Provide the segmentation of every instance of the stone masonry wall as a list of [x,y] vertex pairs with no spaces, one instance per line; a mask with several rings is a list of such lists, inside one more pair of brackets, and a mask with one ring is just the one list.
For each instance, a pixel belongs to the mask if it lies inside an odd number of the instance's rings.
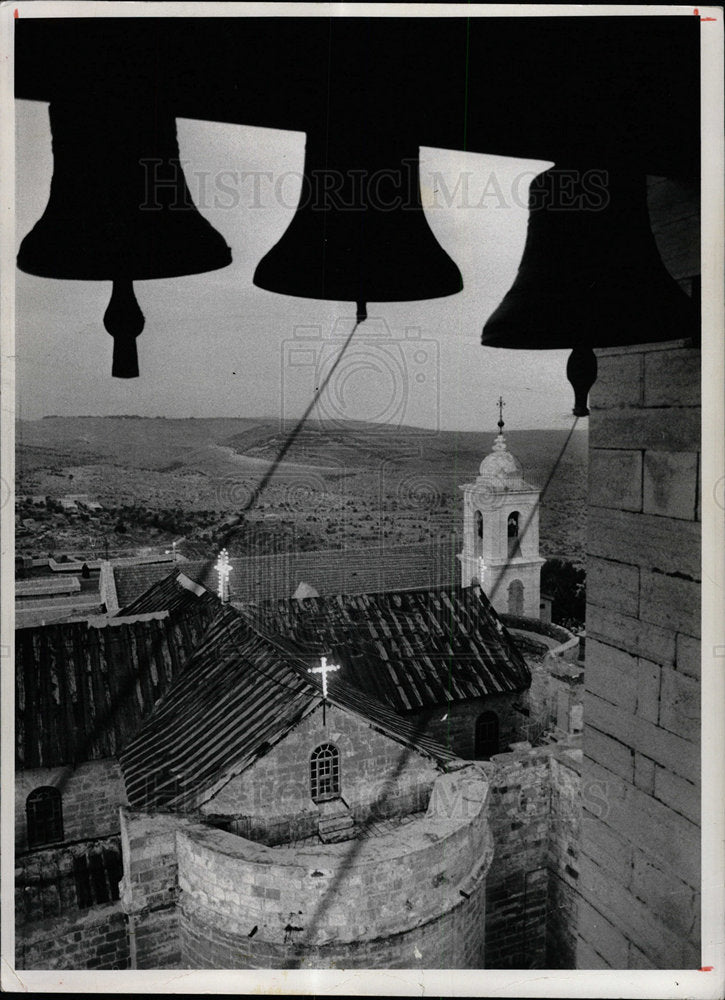
[[468,765],[438,778],[426,814],[387,834],[339,844],[272,848],[199,824],[177,833],[183,967],[320,967],[479,968],[483,966],[485,876],[493,853],[486,816],[487,783],[478,767]]
[[425,809],[433,782],[440,771],[435,762],[385,736],[351,714],[327,705],[324,726],[322,709],[318,707],[279,743],[241,775],[232,779],[201,809],[208,816],[235,818],[234,833],[270,844],[317,833],[319,811],[310,794],[310,755],[318,745],[329,742],[339,749],[341,794],[358,823],[370,817],[385,818]]
[[475,737],[476,721],[483,712],[494,711],[499,719],[499,749],[503,753],[510,744],[525,738],[528,730],[528,717],[514,706],[526,704],[527,692],[523,691],[471,699],[466,701],[454,702],[447,706],[438,706],[432,710],[408,714],[407,718],[415,724],[422,733],[441,744],[463,759],[475,759]]
[[373,940],[364,940],[306,948],[295,945],[293,933],[286,943],[273,945],[238,935],[221,927],[210,924],[204,913],[192,901],[184,899],[181,905],[181,923],[184,951],[184,966],[196,968],[255,968],[364,969],[369,968],[402,969],[419,968],[452,969],[480,969],[484,967],[481,929],[485,923],[485,882],[481,882],[466,900],[462,896],[451,911],[410,931],[390,935]]
[[585,802],[580,870],[581,893],[577,963],[580,968],[690,968],[699,966],[700,803],[699,767],[700,677],[700,351],[683,342],[599,351],[599,377],[591,394],[587,593],[587,656],[584,719],[585,782],[598,782],[606,802],[593,811]]
[[176,831],[189,825],[189,820],[173,814],[149,814],[121,809],[121,834],[124,873],[121,885],[121,904],[128,921],[130,944],[130,962],[133,969],[170,969],[179,967],[180,953],[177,904],[178,894],[178,867],[176,853]]
[[50,970],[104,970],[125,969],[129,967],[129,944],[125,917],[118,902],[68,914],[59,918],[38,922],[24,929],[22,936],[16,937],[16,967],[20,969]]
[[494,841],[494,859],[489,875],[487,889],[486,961],[487,968],[544,968],[546,955],[547,843],[549,820],[549,748],[535,750],[522,750],[499,755],[492,759],[490,775],[489,820]]
[[494,860],[488,875],[486,931],[486,968],[573,968],[573,920],[576,914],[578,870],[577,859],[580,819],[580,750],[565,743],[519,749],[496,756],[487,767],[491,788],[489,800],[489,820],[494,840]]
[[64,842],[102,837],[119,833],[119,805],[126,803],[125,789],[118,762],[114,759],[87,762],[74,767],[18,771],[15,778],[15,840],[16,852],[27,850],[26,800],[31,791],[42,786],[55,786],[61,791],[62,799]]
[[579,855],[582,815],[582,799],[588,797],[589,790],[581,784],[581,751],[570,751],[550,756],[550,821],[547,856],[547,863],[549,872],[546,927],[546,967],[553,969],[574,969],[576,964],[576,928],[579,911]]
[[530,730],[527,738],[533,742],[545,729],[558,729],[565,733],[580,732],[582,727],[583,687],[584,665],[578,661],[579,637],[571,636],[567,641],[536,658],[529,656],[527,662],[531,671],[532,679],[528,701]]
[[118,904],[121,863],[119,838],[115,836],[93,841],[83,841],[57,847],[30,851],[15,857],[15,921],[16,967],[26,969],[99,969],[126,968],[128,945],[125,920]]

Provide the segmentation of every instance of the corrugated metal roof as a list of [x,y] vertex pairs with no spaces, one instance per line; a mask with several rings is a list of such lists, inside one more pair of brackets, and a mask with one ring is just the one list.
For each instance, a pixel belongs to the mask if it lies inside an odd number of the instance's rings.
[[202,606],[175,620],[169,617],[122,622],[98,628],[82,621],[19,629],[15,632],[16,758],[18,768],[52,767],[116,755],[135,734],[202,637],[212,615],[207,606]]
[[176,569],[161,580],[153,583],[147,590],[117,613],[117,617],[124,617],[151,612],[166,610],[173,616],[192,610],[203,604],[211,606],[213,615],[220,605],[217,595],[201,586],[180,570]]
[[245,613],[263,627],[294,639],[300,649],[313,654],[333,652],[344,661],[347,680],[402,712],[414,711],[464,699],[525,690],[532,680],[525,661],[479,586],[370,594],[325,596],[263,602],[248,607]]
[[[305,659],[288,639],[278,639],[262,632],[229,605],[220,611],[187,665],[137,735],[120,756],[130,805],[137,808],[195,809],[233,777],[241,773],[278,743],[300,720],[322,703],[318,679],[306,671],[318,658]],[[449,751],[416,732],[415,728],[367,693],[353,689],[341,677],[331,683],[327,702],[352,713],[396,741],[443,764],[456,759]]]

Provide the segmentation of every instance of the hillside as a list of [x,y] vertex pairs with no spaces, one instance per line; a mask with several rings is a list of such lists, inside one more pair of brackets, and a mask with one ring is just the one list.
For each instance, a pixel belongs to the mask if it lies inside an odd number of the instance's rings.
[[[104,505],[108,523],[52,523],[31,530],[27,544],[88,545],[101,534],[113,534],[112,548],[164,543],[180,534],[198,551],[213,544],[223,518],[245,511],[245,523],[237,542],[255,526],[255,544],[308,548],[381,541],[413,542],[461,528],[460,485],[474,477],[493,440],[494,433],[451,432],[427,433],[417,429],[359,424],[329,426],[312,422],[297,438],[263,494],[254,494],[290,429],[271,419],[178,419],[119,417],[52,417],[17,424],[17,493],[58,497],[67,494],[88,494]],[[555,466],[566,437],[565,431],[507,431],[508,446],[522,462],[527,479],[543,487],[556,467],[541,508],[542,554],[582,560],[586,480],[586,432],[575,432],[560,463]],[[115,531],[120,517],[126,531]]]

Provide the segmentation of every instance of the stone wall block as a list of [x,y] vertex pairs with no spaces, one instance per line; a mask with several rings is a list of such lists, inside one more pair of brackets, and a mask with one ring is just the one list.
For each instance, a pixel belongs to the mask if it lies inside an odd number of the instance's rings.
[[678,349],[668,351],[654,352],[644,358],[644,405],[650,407],[677,407],[686,406],[699,407],[701,391],[700,351],[690,349]]
[[636,617],[639,606],[639,567],[625,563],[606,560],[590,555],[587,561],[587,586],[595,593],[608,595],[608,610]]
[[700,634],[700,613],[701,587],[697,581],[661,573],[642,571],[640,581],[640,617],[643,622],[648,622],[673,631],[680,631],[698,638]]
[[698,469],[698,455],[694,452],[665,452],[649,450],[644,454],[643,488],[643,508],[646,513],[690,520],[695,520],[698,489],[697,473]]
[[635,511],[642,510],[642,452],[638,450],[606,450],[602,449],[592,453],[589,464],[589,502],[598,506]]
[[676,638],[676,666],[677,670],[691,677],[699,679],[701,674],[701,641],[685,634],[678,634]]
[[644,449],[679,451],[691,451],[693,443],[699,440],[700,428],[700,408],[678,406],[666,408],[616,410],[602,410],[595,421],[590,421],[589,434],[590,448],[637,450]]
[[[675,518],[604,509],[590,506],[587,514],[588,555],[670,573],[684,573],[696,579],[700,576],[701,533],[699,525]],[[594,590],[595,603],[600,603],[607,591]]]
[[698,825],[700,824],[701,803],[700,786],[699,782],[689,781],[662,767],[656,767],[654,781],[654,795],[678,813]]
[[597,359],[598,365],[597,379],[591,392],[592,405],[599,409],[614,409],[624,407],[639,407],[643,402],[644,355],[631,354],[624,357],[613,355],[599,355]]
[[597,639],[610,646],[634,655],[644,657],[660,663],[671,664],[675,663],[675,634],[673,630],[660,627],[588,602],[587,607],[587,653],[592,639]]
[[701,715],[699,682],[683,673],[669,668],[662,668],[662,687],[660,703],[660,726],[695,743],[699,740]]
[[[591,822],[583,821],[582,850],[590,856],[598,860],[595,832],[599,823],[604,824],[635,847],[645,851],[652,860],[674,871],[682,881],[695,888],[700,885],[699,828],[688,819],[678,814],[667,806],[590,761],[588,765],[590,773],[599,774],[602,787],[602,796],[606,804]],[[622,885],[630,878],[629,871],[620,866]],[[617,880],[617,871],[614,867],[610,873]]]

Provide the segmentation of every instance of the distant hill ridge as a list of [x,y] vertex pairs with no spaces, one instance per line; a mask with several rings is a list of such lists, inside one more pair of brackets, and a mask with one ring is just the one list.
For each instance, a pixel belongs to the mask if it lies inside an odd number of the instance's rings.
[[[17,423],[16,473],[19,492],[58,496],[71,490],[91,493],[109,507],[127,504],[167,509],[240,511],[247,504],[282,448],[292,421],[281,427],[278,419],[223,418],[93,417],[48,417]],[[260,500],[264,515],[291,519],[305,536],[316,533],[326,546],[351,531],[360,545],[374,535],[412,541],[460,522],[461,485],[474,479],[496,436],[496,424],[479,432],[447,431],[433,433],[414,428],[352,423],[334,424],[313,421],[303,428]],[[526,480],[543,488],[556,468],[541,510],[541,539],[545,553],[583,558],[587,467],[587,432],[574,432],[562,456],[567,430],[507,430],[508,447],[522,463]]]

